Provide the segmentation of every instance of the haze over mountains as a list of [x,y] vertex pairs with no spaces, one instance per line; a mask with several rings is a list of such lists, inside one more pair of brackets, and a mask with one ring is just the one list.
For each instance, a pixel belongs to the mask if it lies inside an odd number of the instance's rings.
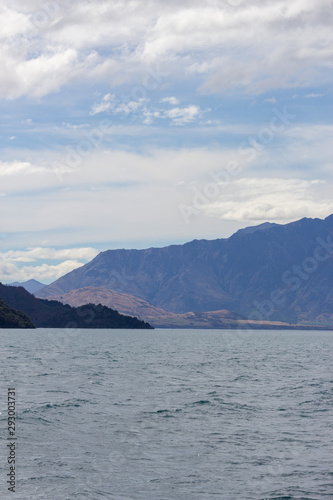
[[186,244],[143,250],[109,250],[101,253],[89,263],[67,274],[50,285],[38,291],[35,295],[45,298],[55,297],[67,301],[73,300],[73,294],[86,301],[99,294],[107,293],[111,291],[132,296],[132,301],[138,300],[145,301],[145,307],[159,308],[169,313],[182,314],[190,312],[199,313],[226,310],[250,319],[262,321],[270,320],[291,323],[333,325],[333,214],[324,220],[305,218],[286,225],[266,224],[241,230],[229,238],[213,240],[195,240]]

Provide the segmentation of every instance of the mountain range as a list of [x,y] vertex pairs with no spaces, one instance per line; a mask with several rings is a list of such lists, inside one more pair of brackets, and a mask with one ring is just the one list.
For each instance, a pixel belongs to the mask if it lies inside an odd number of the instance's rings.
[[49,298],[76,307],[87,303],[102,304],[114,308],[124,314],[137,317],[143,319],[156,327],[163,328],[207,328],[230,329],[242,327],[256,329],[273,328],[281,329],[292,328],[291,325],[282,322],[260,321],[249,321],[240,315],[226,310],[202,312],[173,313],[154,306],[143,300],[133,296],[113,291],[108,289],[95,287],[87,287],[81,289],[73,290],[59,297],[55,297]]
[[[239,318],[247,318],[257,321],[272,321],[296,324],[329,326],[333,324],[333,214],[324,220],[306,218],[284,225],[268,223],[240,230],[229,238],[212,240],[195,240],[186,244],[140,250],[109,250],[102,252],[87,264],[65,275],[36,293],[38,297],[47,298],[56,297],[60,300],[78,304],[83,301],[94,301],[97,295],[105,294],[105,301],[110,307],[112,300],[132,303],[131,307],[138,307],[137,301],[142,301],[141,306],[146,309],[142,316],[148,318],[148,309],[155,314],[169,314],[170,326],[174,324],[171,320],[173,314],[180,315],[217,312],[222,311],[222,316],[231,311]],[[128,297],[119,299],[119,294]]]

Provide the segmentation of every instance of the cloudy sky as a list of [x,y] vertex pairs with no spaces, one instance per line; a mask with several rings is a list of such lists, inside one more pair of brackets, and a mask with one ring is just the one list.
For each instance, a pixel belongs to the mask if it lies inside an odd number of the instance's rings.
[[333,46],[333,2],[329,0],[118,0],[47,0],[2,0],[0,7],[0,208],[1,212],[0,245],[0,280],[4,282],[34,278],[47,283],[90,260],[100,251],[110,248],[143,248],[184,242],[194,239],[227,237],[239,228],[267,221],[285,223],[304,217],[326,217],[333,212],[332,116]]

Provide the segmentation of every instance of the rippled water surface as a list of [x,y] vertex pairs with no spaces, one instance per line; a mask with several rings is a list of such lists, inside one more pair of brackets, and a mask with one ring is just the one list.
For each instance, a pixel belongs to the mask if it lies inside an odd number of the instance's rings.
[[[170,500],[333,499],[333,413],[332,332],[253,332],[240,336],[231,331],[185,330],[159,330],[149,331],[103,330],[65,331],[39,329],[35,331],[1,330],[1,467],[0,498],[63,500],[69,499]],[[18,478],[15,494],[7,492],[6,406],[7,387],[16,387],[18,412],[17,437]]]

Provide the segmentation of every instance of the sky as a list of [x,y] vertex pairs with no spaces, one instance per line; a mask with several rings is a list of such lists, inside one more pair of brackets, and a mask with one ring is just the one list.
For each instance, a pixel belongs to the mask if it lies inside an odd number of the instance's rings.
[[117,248],[144,248],[182,243],[196,239],[227,238],[240,228],[268,221],[283,224],[305,217],[324,218],[333,213],[332,113],[333,51],[333,2],[329,0],[132,0],[48,0],[1,0],[0,12],[0,281],[7,283],[32,279],[49,283],[94,258],[100,251]]

